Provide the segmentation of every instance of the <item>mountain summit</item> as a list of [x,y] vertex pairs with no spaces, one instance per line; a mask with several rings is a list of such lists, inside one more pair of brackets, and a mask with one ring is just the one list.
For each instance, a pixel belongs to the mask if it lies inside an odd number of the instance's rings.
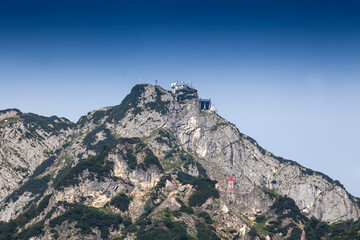
[[173,92],[147,83],[135,86],[119,105],[90,112],[75,124],[64,118],[39,116],[35,114],[25,114],[16,109],[0,110],[0,239],[312,239],[356,239],[360,238],[360,200],[350,195],[340,183],[323,174],[304,167],[293,161],[278,157],[260,147],[255,140],[243,134],[232,124],[220,116],[211,108],[209,100],[199,99],[197,91],[190,86],[182,84],[176,85]]

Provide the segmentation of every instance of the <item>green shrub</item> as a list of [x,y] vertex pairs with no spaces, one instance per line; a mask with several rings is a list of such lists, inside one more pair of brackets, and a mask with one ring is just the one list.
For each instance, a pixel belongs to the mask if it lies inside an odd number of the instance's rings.
[[177,175],[178,180],[183,184],[190,184],[194,186],[195,190],[192,194],[189,199],[189,204],[191,207],[194,206],[201,206],[210,197],[219,198],[220,196],[218,190],[214,187],[217,182],[206,177],[201,177],[197,178],[183,172],[178,172]]
[[214,181],[208,178],[198,178],[194,180],[190,183],[195,187],[196,191],[190,196],[189,201],[189,205],[192,206],[199,206],[199,207],[210,197],[219,198],[219,193],[217,189],[215,189],[215,187],[216,181]]
[[171,149],[173,146],[172,142],[176,141],[174,137],[167,131],[162,129],[159,129],[158,133],[159,135],[160,136],[154,139],[159,143],[165,144],[169,146]]
[[204,219],[205,221],[205,223],[210,224],[214,223],[213,222],[210,216],[207,212],[201,212],[197,214],[199,215],[198,216]]
[[92,116],[93,123],[96,124],[103,118],[105,117],[105,114],[106,112],[102,110],[99,110],[95,112],[94,113]]
[[267,218],[263,215],[259,215],[255,217],[257,218],[254,220],[258,223],[263,223],[266,219]]
[[66,119],[62,119],[55,116],[49,117],[40,116],[32,113],[21,114],[21,119],[23,119],[24,123],[27,127],[31,133],[36,133],[36,129],[41,129],[48,133],[53,132],[56,136],[60,130],[66,130],[73,127],[74,125],[73,123]]
[[182,216],[182,214],[180,210],[176,210],[178,211],[174,211],[172,212],[173,216],[177,217],[178,218]]
[[121,138],[120,137],[119,142],[123,143],[134,144],[140,144],[142,143],[140,138],[136,137],[132,137],[134,138]]
[[199,176],[202,177],[208,177],[208,176],[205,169],[204,168],[199,162],[195,162],[193,156],[189,154],[186,155],[186,159],[187,163],[184,166],[185,169],[188,169],[189,167],[189,165],[195,165],[199,172]]
[[220,240],[220,239],[216,234],[215,232],[211,230],[211,228],[207,225],[198,221],[197,220],[195,227],[196,225],[197,235],[198,239],[201,240]]
[[0,240],[5,240],[14,239],[13,234],[16,233],[17,229],[17,226],[15,222],[14,221],[4,222],[0,221]]
[[56,233],[53,233],[52,237],[55,239],[58,239],[60,237],[58,232],[54,232]]
[[315,218],[313,217],[311,217],[309,221],[306,223],[304,228],[307,240],[311,240],[320,239],[328,233],[329,233],[331,229],[330,228],[325,222],[321,222]]
[[[121,138],[103,145],[100,153],[95,156],[85,159],[80,160],[78,164],[65,172],[67,173],[62,172],[60,177],[60,171],[55,180],[57,188],[69,186],[74,185],[80,183],[78,178],[84,170],[89,169],[87,170],[91,173],[89,177],[91,180],[96,176],[97,180],[103,181],[106,177],[111,178],[111,171],[113,167],[113,162],[106,159],[107,155],[119,144],[124,144],[126,152],[122,154],[124,158],[127,161],[129,169],[134,170],[137,166],[141,167],[145,170],[151,165],[156,165],[162,172],[163,170],[157,158],[152,151],[148,148],[146,146],[139,138]],[[145,152],[144,164],[138,166],[136,155],[134,155],[140,152]],[[133,152],[135,147],[135,153]]]
[[[7,223],[0,222],[0,240],[11,239],[15,239],[15,234],[17,233],[17,229],[24,226],[27,223],[42,212],[47,206],[49,202],[49,200],[52,195],[48,195],[37,205],[33,204],[25,211],[16,218],[11,220]],[[32,236],[37,236],[42,234],[43,223],[43,221],[31,226],[27,229],[22,232],[19,236],[20,239],[27,239]]]
[[169,112],[168,105],[171,102],[169,101],[163,101],[161,100],[161,96],[164,94],[160,89],[159,87],[155,87],[156,95],[156,97],[155,102],[149,102],[145,104],[145,107],[147,107],[151,109],[151,110],[155,110],[157,112],[162,114],[166,114]]
[[251,226],[249,233],[248,231],[248,236],[250,236],[252,238],[259,237],[259,235],[256,230],[254,226],[252,228]]
[[356,240],[360,239],[360,220],[356,221],[345,221],[339,222],[335,224],[330,225],[331,229],[331,239],[336,239],[336,240],[340,239],[345,240],[349,240],[356,239]]
[[280,195],[276,193],[274,189],[271,189],[264,187],[263,186],[262,191],[269,196],[274,199],[278,197]]
[[152,239],[163,240],[167,240],[172,239],[170,235],[169,231],[168,231],[164,229],[158,229],[152,228],[148,230],[137,234],[137,240],[148,240]]
[[76,126],[84,127],[85,123],[88,121],[88,117],[86,116],[81,116],[79,120],[76,122]]
[[68,163],[66,166],[59,170],[56,176],[53,181],[53,187],[57,187],[58,186],[60,182],[70,170],[72,167],[71,168],[71,163]]
[[290,237],[287,238],[287,240],[297,240],[301,239],[302,231],[299,227],[294,227],[291,232]]
[[301,213],[298,207],[295,203],[294,200],[285,196],[279,196],[276,200],[271,207],[272,211],[273,209],[280,219],[285,218],[290,218],[296,221],[305,221],[306,217]]
[[118,121],[119,121],[124,118],[126,113],[132,108],[134,108],[133,111],[135,115],[140,113],[141,111],[142,113],[142,108],[138,109],[137,106],[139,102],[139,97],[144,93],[145,89],[144,85],[139,84],[135,86],[134,86],[131,91],[124,99],[121,103],[121,104],[114,107],[110,109],[105,113],[108,117],[107,122]]
[[177,198],[176,197],[176,201],[180,204],[180,208],[179,210],[180,212],[184,212],[188,214],[193,214],[194,212],[192,208],[185,205],[183,201],[181,199]]
[[49,226],[53,228],[57,225],[61,225],[62,222],[67,221],[70,223],[76,221],[75,227],[81,229],[82,234],[94,234],[91,228],[98,228],[101,232],[101,236],[103,239],[109,237],[109,228],[112,227],[118,229],[119,225],[124,221],[121,216],[106,212],[105,210],[93,207],[86,206],[78,203],[76,204],[67,204],[71,207],[66,212],[59,216],[51,220]]
[[[129,170],[130,169],[135,171],[136,167],[140,167],[144,169],[145,170],[151,166],[149,165],[154,165],[158,167],[162,172],[164,170],[163,169],[158,159],[150,149],[146,147],[146,145],[138,138],[122,138],[117,141],[118,142],[124,144],[126,152],[123,156],[126,161],[127,161]],[[143,164],[138,164],[136,156],[139,153],[145,153],[145,157],[144,162]],[[135,148],[135,153],[134,151]]]
[[192,208],[185,205],[181,205],[180,209],[178,210],[181,212],[183,212],[189,214],[193,214],[194,212]]
[[167,130],[161,129],[159,129],[158,133],[160,136],[169,140],[175,140],[174,136]]
[[34,195],[38,194],[40,196],[44,193],[48,186],[48,182],[50,181],[50,175],[46,175],[41,178],[31,178],[26,182],[19,188],[12,193],[7,198],[5,202],[9,202],[10,200],[15,201],[17,201],[18,197],[22,195],[22,194],[26,192],[31,192],[33,196]]
[[81,160],[77,165],[69,169],[65,175],[59,180],[56,186],[57,189],[78,184],[79,182],[79,177],[84,170],[88,169],[89,173],[91,173],[90,177],[94,177],[96,174],[96,178],[101,181],[106,177],[110,177],[110,172],[113,167],[114,162],[106,160],[106,156],[112,147],[107,146],[107,147],[103,149],[102,153],[90,158]]
[[154,225],[156,225],[157,226],[152,226],[148,229],[146,229],[146,226],[150,225],[152,223],[143,224],[139,229],[137,232],[137,238],[135,238],[139,240],[146,239],[144,240],[154,239],[158,239],[169,240],[173,239],[180,240],[187,240],[194,239],[189,235],[188,235],[186,230],[186,226],[187,225],[182,222],[177,221],[173,221],[170,212],[166,211],[165,214],[164,219],[160,222]]
[[169,175],[163,175],[155,187],[156,190],[158,190],[166,186],[166,181],[171,181],[171,176]]
[[134,154],[132,149],[130,148],[126,148],[126,154],[124,155],[124,159],[126,160],[128,164],[128,168],[132,170],[135,170],[137,166],[137,162],[136,157]]
[[50,194],[48,195],[42,199],[38,205],[37,209],[37,213],[40,213],[48,206],[50,198],[51,198],[52,194]]
[[183,162],[188,161],[191,163],[195,162],[193,161],[193,157],[189,154],[187,154],[183,152],[181,152],[180,155],[180,160],[185,161]]
[[196,99],[198,98],[197,94],[197,90],[195,89],[190,89],[188,90],[178,91],[177,97],[177,101],[181,103],[183,103],[187,100],[191,100]]
[[[241,137],[249,141],[258,148],[258,150],[263,154],[261,155],[266,155],[266,150],[261,147],[254,139],[248,136],[241,134]],[[274,157],[276,158],[275,155]]]
[[162,172],[163,170],[163,169],[158,159],[150,149],[147,149],[145,150],[146,154],[144,161],[144,162],[146,169],[150,167],[150,165],[154,165],[158,167]]
[[54,156],[52,156],[50,157],[43,162],[37,167],[33,173],[32,178],[34,178],[40,175],[45,172],[48,167],[52,166],[52,165],[56,159],[56,157]]
[[183,184],[191,184],[192,181],[196,179],[194,176],[192,176],[189,174],[179,171],[178,173],[177,171],[177,179]]
[[131,199],[124,193],[119,193],[118,195],[111,199],[110,204],[114,206],[124,212],[128,210]]
[[[105,125],[101,125],[93,130],[89,133],[86,136],[83,140],[83,144],[90,150],[94,150],[97,153],[102,152],[100,151],[104,148],[103,147],[115,141],[115,139],[111,133],[110,130],[105,127]],[[99,132],[104,132],[105,134],[105,139],[100,141],[95,144],[93,143],[96,142],[96,134],[101,133]]]
[[221,123],[216,123],[216,125],[210,129],[212,130],[210,131],[216,131],[222,127],[224,126],[228,126],[231,125],[230,122],[219,122]]
[[166,151],[164,152],[165,156],[164,155],[164,159],[168,159],[173,157],[176,153],[176,150],[174,149],[170,149],[172,150]]
[[28,228],[23,231],[18,235],[18,239],[26,240],[30,238],[31,237],[33,237],[41,235],[41,234],[45,232],[43,231],[44,225],[44,221],[41,221],[37,223],[33,225],[32,225]]

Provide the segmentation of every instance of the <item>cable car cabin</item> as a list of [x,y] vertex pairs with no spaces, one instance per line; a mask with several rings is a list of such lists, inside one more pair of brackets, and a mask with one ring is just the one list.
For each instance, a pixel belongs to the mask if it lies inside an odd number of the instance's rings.
[[211,100],[209,99],[201,99],[200,97],[199,102],[199,106],[201,111],[202,110],[206,111],[211,109]]

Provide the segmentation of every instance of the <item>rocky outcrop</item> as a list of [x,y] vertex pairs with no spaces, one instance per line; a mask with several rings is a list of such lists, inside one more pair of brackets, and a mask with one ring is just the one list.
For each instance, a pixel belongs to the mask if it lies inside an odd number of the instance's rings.
[[39,165],[59,150],[72,134],[72,130],[73,124],[64,118],[59,118],[55,117],[47,118],[31,114],[24,114],[16,109],[11,109],[0,111],[0,201],[4,199],[25,180],[28,179]]

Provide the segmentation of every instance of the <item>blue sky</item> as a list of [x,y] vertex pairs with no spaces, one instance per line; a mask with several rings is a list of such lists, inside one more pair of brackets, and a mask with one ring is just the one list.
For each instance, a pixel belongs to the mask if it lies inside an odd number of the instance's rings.
[[13,0],[0,2],[0,109],[14,108],[47,116],[56,115],[66,117],[75,122],[89,111],[105,106],[119,104],[134,84],[140,83],[153,83],[156,78],[162,86],[169,89],[171,81],[180,80],[192,82],[202,97],[212,96],[219,114],[237,125],[240,131],[254,138],[265,148],[277,155],[294,160],[305,166],[324,173],[341,181],[350,193],[360,197],[360,163],[358,155],[360,128],[360,79],[360,1],[354,1],[290,1],[279,0],[197,1],[29,1]]

